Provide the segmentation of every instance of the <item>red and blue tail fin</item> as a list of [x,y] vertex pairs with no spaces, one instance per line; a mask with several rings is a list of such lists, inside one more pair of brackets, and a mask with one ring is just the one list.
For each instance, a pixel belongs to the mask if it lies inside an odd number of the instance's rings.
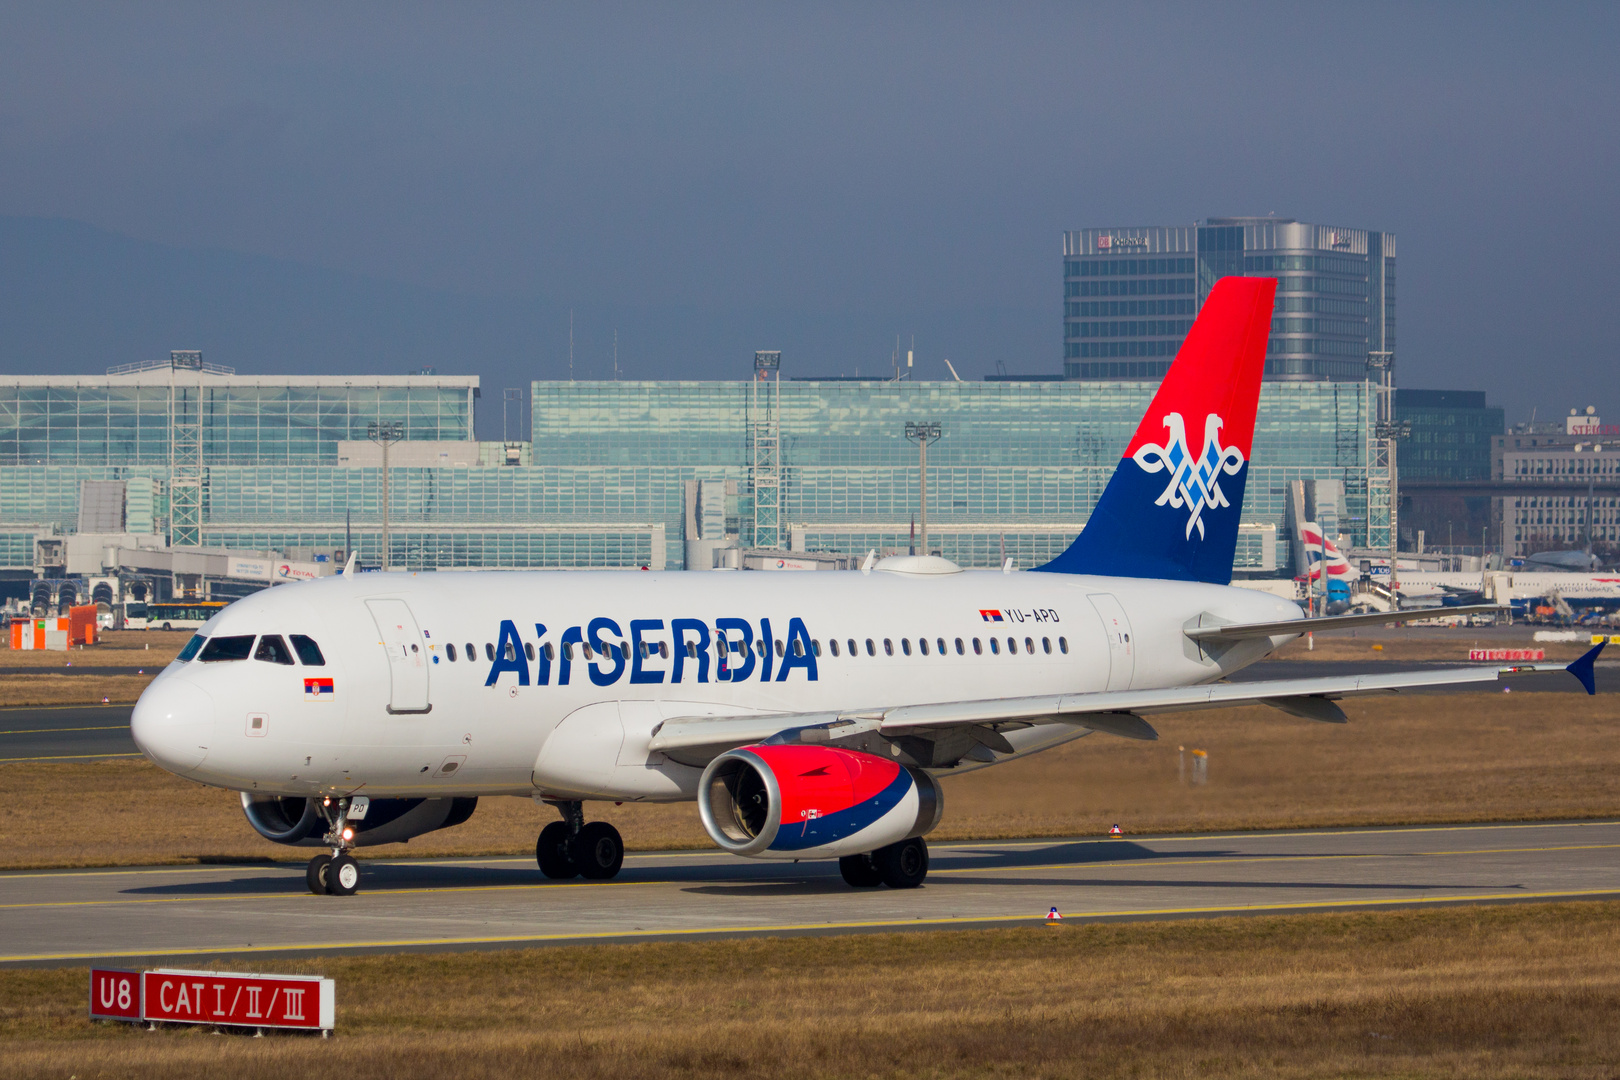
[[1230,582],[1276,283],[1273,278],[1226,277],[1215,284],[1082,533],[1058,558],[1036,570],[1064,573],[1225,583]]

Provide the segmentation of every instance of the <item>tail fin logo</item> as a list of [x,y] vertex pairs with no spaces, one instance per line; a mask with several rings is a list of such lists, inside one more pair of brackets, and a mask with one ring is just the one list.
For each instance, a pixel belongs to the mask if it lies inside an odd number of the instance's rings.
[[1222,507],[1231,505],[1220,487],[1221,475],[1236,475],[1245,463],[1244,454],[1234,446],[1222,446],[1220,441],[1221,417],[1211,413],[1206,416],[1202,451],[1195,458],[1187,437],[1185,421],[1180,413],[1170,412],[1164,418],[1163,423],[1169,434],[1166,445],[1142,444],[1132,456],[1137,465],[1149,474],[1165,471],[1169,473],[1167,485],[1154,504],[1187,509],[1189,514],[1186,530],[1186,538],[1190,540],[1195,528],[1202,539],[1205,528],[1200,516],[1206,507]]

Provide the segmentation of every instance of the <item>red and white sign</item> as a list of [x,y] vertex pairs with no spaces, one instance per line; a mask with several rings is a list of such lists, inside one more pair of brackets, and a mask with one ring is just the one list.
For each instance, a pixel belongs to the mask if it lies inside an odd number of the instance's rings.
[[90,1015],[99,1018],[331,1031],[335,1021],[335,984],[332,979],[315,976],[268,975],[165,969],[140,972],[92,969]]
[[1471,649],[1469,655],[1470,661],[1541,661],[1545,659],[1545,649]]
[[89,1015],[93,1019],[113,1019],[137,1021],[141,1019],[141,974],[135,971],[100,969],[93,969],[91,970]]

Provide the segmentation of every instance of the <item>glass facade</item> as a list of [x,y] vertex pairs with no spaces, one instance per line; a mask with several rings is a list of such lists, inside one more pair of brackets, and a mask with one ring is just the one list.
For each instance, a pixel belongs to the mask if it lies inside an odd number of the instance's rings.
[[1487,406],[1484,391],[1397,389],[1395,395],[1395,421],[1410,424],[1410,435],[1402,439],[1397,453],[1402,480],[1437,481],[1486,481],[1492,477],[1492,437],[1504,434],[1504,409]]
[[1214,282],[1224,275],[1276,277],[1278,288],[1266,363],[1267,379],[1363,381],[1369,352],[1395,351],[1395,238],[1392,234],[1321,226],[1275,218],[1213,218],[1198,226],[1088,229],[1064,233],[1064,369],[1066,377],[1080,379],[1156,379],[1162,377]]
[[[903,434],[907,421],[937,421],[944,435],[929,447],[929,547],[967,566],[994,567],[1007,555],[1024,568],[1057,555],[1085,522],[1155,390],[1152,382],[1124,380],[975,383],[784,381],[780,386],[782,536],[798,551],[905,550],[918,504],[918,450]],[[688,481],[706,481],[725,532],[753,545],[748,381],[705,382],[537,382],[532,385],[532,441],[516,466],[479,454],[488,464],[394,466],[390,470],[390,559],[404,567],[681,567],[685,564]],[[409,440],[470,441],[476,380],[420,377],[303,380],[209,376],[203,380],[202,546],[246,550],[343,549],[346,527],[364,562],[380,563],[381,467],[338,461],[338,441],[364,438],[367,421],[399,419]],[[168,515],[166,428],[146,418],[168,416],[168,388],[84,377],[0,381],[0,438],[10,438],[0,462],[0,561],[13,571],[32,565],[34,536],[74,530],[82,481],[120,480],[144,494],[139,517],[163,534]],[[1242,566],[1287,565],[1286,492],[1292,479],[1341,479],[1347,490],[1347,533],[1365,535],[1367,451],[1374,398],[1366,382],[1265,383],[1244,509],[1245,524],[1278,529],[1270,558],[1252,536],[1239,548]]]

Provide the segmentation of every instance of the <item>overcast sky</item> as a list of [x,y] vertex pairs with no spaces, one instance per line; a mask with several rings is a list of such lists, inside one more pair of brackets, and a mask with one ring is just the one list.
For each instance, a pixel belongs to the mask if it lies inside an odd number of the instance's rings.
[[[790,374],[882,370],[898,334],[915,335],[925,377],[945,377],[941,355],[973,378],[1003,362],[1013,371],[1061,370],[1061,231],[1086,226],[1186,223],[1212,215],[1270,214],[1399,234],[1399,375],[1402,385],[1485,389],[1513,418],[1591,403],[1618,413],[1620,6],[1531,4],[682,5],[218,4],[0,6],[0,215],[72,219],[156,245],[246,253],[529,312],[525,346],[438,364],[502,382],[567,374],[567,310],[576,310],[576,366],[610,376],[613,329],[628,378],[740,376],[754,347],[783,347]],[[224,332],[209,354],[252,371],[279,365]]]

